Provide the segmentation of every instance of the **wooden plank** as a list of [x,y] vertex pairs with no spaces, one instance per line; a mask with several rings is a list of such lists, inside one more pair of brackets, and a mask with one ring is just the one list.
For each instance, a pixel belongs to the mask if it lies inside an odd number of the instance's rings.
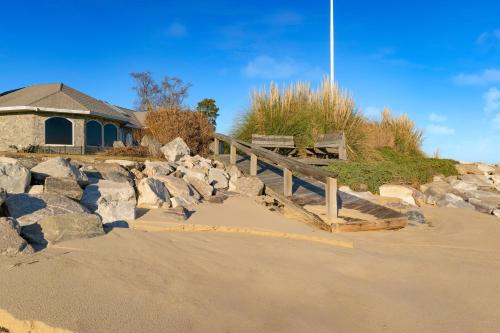
[[369,221],[351,221],[343,223],[332,224],[331,229],[332,232],[353,232],[366,231],[389,230],[395,230],[403,228],[407,226],[408,222],[407,218],[402,218],[398,219],[381,220]]
[[252,176],[256,176],[257,174],[257,156],[255,154],[251,154],[250,157],[251,157],[250,166],[250,175]]
[[214,155],[216,156],[220,155],[220,143],[219,139],[215,138],[214,139]]
[[337,180],[333,178],[329,178],[327,179],[326,188],[326,197],[327,213],[327,217],[329,221],[334,221],[338,216],[337,192]]
[[231,165],[235,165],[236,163],[236,147],[235,145],[231,143],[230,148],[230,163]]
[[267,135],[262,135],[254,134],[252,136],[252,144],[267,148],[295,148],[294,137],[292,136]]
[[287,197],[291,197],[293,193],[292,194],[293,184],[293,177],[292,172],[288,169],[284,169],[283,181],[284,187],[283,192],[286,198]]

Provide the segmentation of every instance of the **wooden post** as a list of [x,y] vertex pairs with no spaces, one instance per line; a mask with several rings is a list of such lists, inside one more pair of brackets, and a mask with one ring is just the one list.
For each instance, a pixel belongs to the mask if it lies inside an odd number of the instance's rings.
[[337,179],[329,177],[328,176],[325,189],[326,195],[327,216],[328,220],[333,221],[338,218],[337,192]]
[[256,176],[257,174],[257,156],[254,154],[250,154],[250,175],[252,176]]
[[236,148],[231,142],[230,147],[230,164],[232,165],[236,165]]
[[284,195],[285,197],[289,197],[292,196],[293,192],[293,175],[291,171],[289,169],[285,168],[283,169],[284,189]]
[[214,155],[217,156],[220,154],[220,142],[218,138],[214,138]]

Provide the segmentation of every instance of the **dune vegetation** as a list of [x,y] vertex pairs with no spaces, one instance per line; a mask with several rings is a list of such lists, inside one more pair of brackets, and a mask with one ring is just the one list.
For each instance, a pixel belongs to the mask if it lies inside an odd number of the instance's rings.
[[337,86],[332,87],[326,77],[317,88],[312,88],[309,83],[299,82],[281,88],[273,82],[269,88],[255,91],[251,94],[249,110],[237,120],[232,132],[233,136],[250,142],[252,134],[281,135],[293,135],[298,148],[310,147],[319,135],[335,132],[345,132],[349,162],[338,162],[328,168],[339,172],[339,182],[361,189],[365,188],[377,192],[379,184],[388,183],[399,183],[417,185],[428,181],[436,174],[454,174],[453,161],[427,158],[422,150],[423,133],[407,115],[394,116],[387,107],[382,111],[379,120],[368,120],[357,106],[351,94]]

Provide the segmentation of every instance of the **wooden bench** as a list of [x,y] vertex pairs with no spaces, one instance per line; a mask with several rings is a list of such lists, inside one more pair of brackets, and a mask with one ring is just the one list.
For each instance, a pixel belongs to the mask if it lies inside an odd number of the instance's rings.
[[295,146],[294,137],[292,136],[267,135],[262,135],[254,134],[252,136],[252,144],[271,150],[277,153],[283,153],[286,155],[293,155],[297,151]]
[[347,160],[347,155],[345,135],[344,132],[334,132],[336,133],[324,134],[319,136],[316,141],[313,148],[308,148],[307,150],[309,154],[320,157],[325,158],[330,158],[335,157],[341,160]]

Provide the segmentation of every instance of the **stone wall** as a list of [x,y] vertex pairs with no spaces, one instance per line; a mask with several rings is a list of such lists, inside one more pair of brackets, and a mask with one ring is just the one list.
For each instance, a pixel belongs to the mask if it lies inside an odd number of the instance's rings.
[[7,114],[3,113],[0,116],[0,150],[7,150],[12,145],[18,146],[39,145],[44,145],[45,139],[45,121],[52,117],[63,117],[73,122],[73,147],[81,147],[85,145],[85,122],[91,120],[98,120],[103,126],[109,123],[116,125],[119,129],[118,138],[121,139],[121,134],[120,123],[113,121],[99,119],[95,117],[91,117],[83,115],[69,115],[50,113],[11,113]]

